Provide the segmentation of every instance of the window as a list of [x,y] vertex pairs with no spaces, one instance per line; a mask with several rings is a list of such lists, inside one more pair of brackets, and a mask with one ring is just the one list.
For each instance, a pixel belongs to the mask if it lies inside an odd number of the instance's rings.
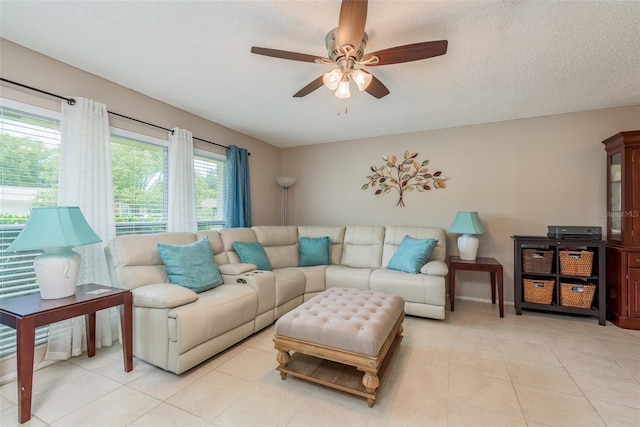
[[[13,253],[6,250],[23,228],[33,207],[56,206],[58,197],[57,187],[60,163],[60,113],[0,98],[0,298],[38,292],[38,287],[32,260],[43,251]],[[166,231],[167,211],[168,141],[113,128],[111,133],[116,229],[116,235],[154,233]],[[203,230],[218,229],[224,225],[223,198],[225,157],[198,150],[194,155],[194,160],[198,229]],[[0,325],[0,357],[15,352],[15,330]],[[46,341],[47,327],[36,330],[36,345]]]
[[[0,108],[0,294],[1,298],[37,292],[38,288],[32,260],[43,251],[36,251],[15,253],[5,251],[21,231],[28,218],[32,207],[55,206],[57,202],[57,185],[59,166],[60,122],[58,113],[16,103],[3,99]],[[0,325],[0,356],[15,352],[15,331],[11,328]],[[45,343],[47,328],[41,327],[36,330],[36,344]]]
[[[117,235],[132,234],[148,234],[166,231],[168,206],[168,179],[168,145],[166,141],[127,132],[117,129],[112,129],[112,152],[116,229]],[[223,196],[225,172],[225,157],[198,150],[194,155],[195,184],[198,230],[220,229],[224,224]]]
[[167,161],[167,142],[153,138],[113,129],[111,135],[116,229],[117,235],[130,234],[146,234],[166,231],[167,217],[167,194],[166,179],[168,166]]
[[195,187],[197,212],[198,230],[206,230],[219,229],[224,226],[224,195],[225,159],[221,156],[215,156],[208,153],[205,155],[198,151],[194,155]]

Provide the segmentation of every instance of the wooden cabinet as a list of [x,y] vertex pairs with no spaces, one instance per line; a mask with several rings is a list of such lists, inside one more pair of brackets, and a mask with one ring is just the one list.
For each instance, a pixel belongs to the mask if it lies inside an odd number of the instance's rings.
[[640,330],[640,131],[619,132],[603,142],[607,155],[607,222],[606,239],[607,275],[607,318],[619,327]]
[[629,300],[630,304],[629,311],[629,316],[635,318],[640,318],[640,268],[630,268],[629,271],[629,292],[630,296]]
[[[523,309],[528,309],[571,314],[586,315],[598,317],[599,325],[604,325],[606,317],[606,275],[605,242],[600,240],[583,240],[579,239],[563,240],[534,236],[513,236],[514,242],[514,295],[516,314],[521,315]],[[563,265],[567,258],[567,254],[572,254],[585,251],[590,253],[591,259],[587,274],[567,272]],[[590,286],[594,297],[585,306],[579,307],[566,300],[567,292],[586,292]],[[537,296],[546,289],[547,302]]]

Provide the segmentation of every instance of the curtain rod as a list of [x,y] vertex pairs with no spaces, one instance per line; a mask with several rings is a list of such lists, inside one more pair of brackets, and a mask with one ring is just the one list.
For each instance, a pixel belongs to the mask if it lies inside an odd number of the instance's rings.
[[[70,105],[75,105],[76,103],[75,99],[66,97],[49,92],[36,88],[20,83],[4,78],[0,77],[0,81],[6,82],[15,85],[28,89],[51,96],[60,99],[64,100]],[[137,119],[127,116],[110,111],[106,111],[110,114],[143,124],[164,130],[173,134],[174,132],[173,130]],[[192,137],[193,139],[227,149],[228,151],[229,147],[221,144],[209,141],[196,137]]]

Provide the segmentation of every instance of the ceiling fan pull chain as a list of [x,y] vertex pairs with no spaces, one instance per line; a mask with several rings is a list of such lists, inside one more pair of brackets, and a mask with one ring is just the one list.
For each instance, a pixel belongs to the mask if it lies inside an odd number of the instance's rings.
[[[339,99],[338,102],[338,112],[337,114],[338,116],[342,115],[346,115],[348,112],[348,100],[346,99]],[[342,113],[342,108],[344,104],[344,113]]]

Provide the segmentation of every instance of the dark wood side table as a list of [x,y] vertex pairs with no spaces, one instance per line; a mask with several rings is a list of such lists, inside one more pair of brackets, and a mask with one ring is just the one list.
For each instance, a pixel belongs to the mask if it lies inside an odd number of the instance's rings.
[[17,337],[17,377],[18,399],[18,423],[23,423],[31,419],[31,409],[35,332],[35,328],[74,317],[85,315],[87,336],[88,357],[95,356],[95,333],[96,311],[119,305],[120,309],[121,327],[123,343],[124,369],[127,373],[133,369],[132,334],[132,293],[128,290],[93,284],[87,284],[78,287],[75,295],[69,297],[57,299],[42,299],[38,293],[8,298],[0,300],[0,323],[16,329]]
[[474,261],[463,260],[458,256],[450,256],[449,261],[449,291],[451,312],[454,312],[455,292],[455,287],[456,271],[459,270],[489,272],[491,276],[491,296],[492,304],[495,304],[496,288],[498,293],[500,318],[504,318],[504,303],[503,280],[503,267],[496,259],[488,257],[477,257]]

